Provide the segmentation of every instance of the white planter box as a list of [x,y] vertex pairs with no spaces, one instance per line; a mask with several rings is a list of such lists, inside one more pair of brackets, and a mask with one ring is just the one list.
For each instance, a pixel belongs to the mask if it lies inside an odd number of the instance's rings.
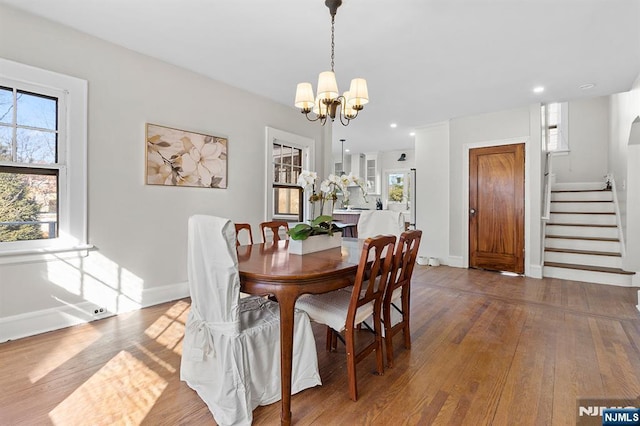
[[289,239],[288,244],[289,253],[302,255],[304,254],[326,250],[333,248],[340,247],[342,243],[342,235],[338,232],[334,232],[333,236],[325,235],[319,235],[311,236],[304,240],[297,240]]

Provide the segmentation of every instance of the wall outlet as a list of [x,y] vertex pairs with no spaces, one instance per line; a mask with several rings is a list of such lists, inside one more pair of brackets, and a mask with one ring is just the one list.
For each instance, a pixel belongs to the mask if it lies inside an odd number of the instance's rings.
[[102,315],[108,312],[107,311],[104,307],[95,307],[93,311],[93,315],[96,316]]

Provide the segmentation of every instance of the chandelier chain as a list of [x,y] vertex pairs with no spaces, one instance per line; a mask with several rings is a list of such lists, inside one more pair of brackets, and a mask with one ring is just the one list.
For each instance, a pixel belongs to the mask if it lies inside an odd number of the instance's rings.
[[334,49],[335,45],[334,40],[334,29],[335,15],[332,15],[331,22],[331,71],[334,72]]

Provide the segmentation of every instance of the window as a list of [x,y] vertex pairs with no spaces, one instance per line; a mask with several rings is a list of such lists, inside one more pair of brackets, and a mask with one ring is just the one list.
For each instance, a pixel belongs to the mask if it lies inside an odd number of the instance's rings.
[[0,172],[0,257],[4,260],[6,256],[26,255],[36,252],[71,250],[86,245],[86,81],[0,59]]
[[390,203],[399,203],[408,202],[409,198],[409,176],[407,172],[392,172],[387,175],[388,178],[387,181],[388,186],[387,187],[388,191],[387,200]]
[[314,140],[271,128],[267,128],[267,199],[267,206],[266,219],[278,219],[294,221],[303,221],[306,203],[303,197],[303,191],[297,184],[297,179],[303,169],[309,170],[312,163]]
[[50,91],[48,95],[20,90],[15,87],[0,87],[0,175],[0,197],[3,201],[0,211],[0,242],[54,238],[58,237],[58,187],[60,168],[58,161],[58,138],[61,124],[58,112],[59,103],[64,94]]
[[274,217],[302,221],[303,204],[302,199],[303,189],[297,185],[297,180],[302,170],[302,149],[293,146],[289,146],[277,140],[273,144],[272,150],[274,175],[273,182]]
[[546,146],[547,151],[569,151],[568,136],[568,105],[565,101],[564,103],[552,103],[542,106],[542,115],[544,122]]

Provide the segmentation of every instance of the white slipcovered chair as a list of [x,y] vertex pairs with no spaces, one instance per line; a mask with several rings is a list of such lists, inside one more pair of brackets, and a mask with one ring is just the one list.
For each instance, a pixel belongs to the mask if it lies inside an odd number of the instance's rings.
[[[404,216],[400,211],[384,210],[367,210],[361,212],[357,225],[358,235],[358,239],[364,239],[378,235],[394,235],[397,241],[400,236],[405,230]],[[403,317],[395,310],[391,310],[391,323],[395,325],[401,321]],[[363,322],[366,327],[373,331],[373,318],[368,318]],[[382,332],[384,337],[386,330],[383,328]]]
[[[197,215],[189,218],[188,235],[188,272],[191,306],[186,325],[180,372],[181,379],[197,392],[209,408],[218,425],[249,425],[252,421],[252,410],[258,406],[270,404],[281,399],[280,366],[280,325],[278,304],[261,297],[251,297],[240,299],[240,285],[236,247],[236,231],[233,223],[226,219],[211,216]],[[317,363],[317,354],[309,317],[302,310],[295,313],[294,340],[294,353],[292,373],[292,393],[321,384]]]
[[357,225],[358,239],[364,239],[380,235],[394,235],[397,239],[405,229],[404,215],[400,212],[388,210],[366,210],[361,212]]

